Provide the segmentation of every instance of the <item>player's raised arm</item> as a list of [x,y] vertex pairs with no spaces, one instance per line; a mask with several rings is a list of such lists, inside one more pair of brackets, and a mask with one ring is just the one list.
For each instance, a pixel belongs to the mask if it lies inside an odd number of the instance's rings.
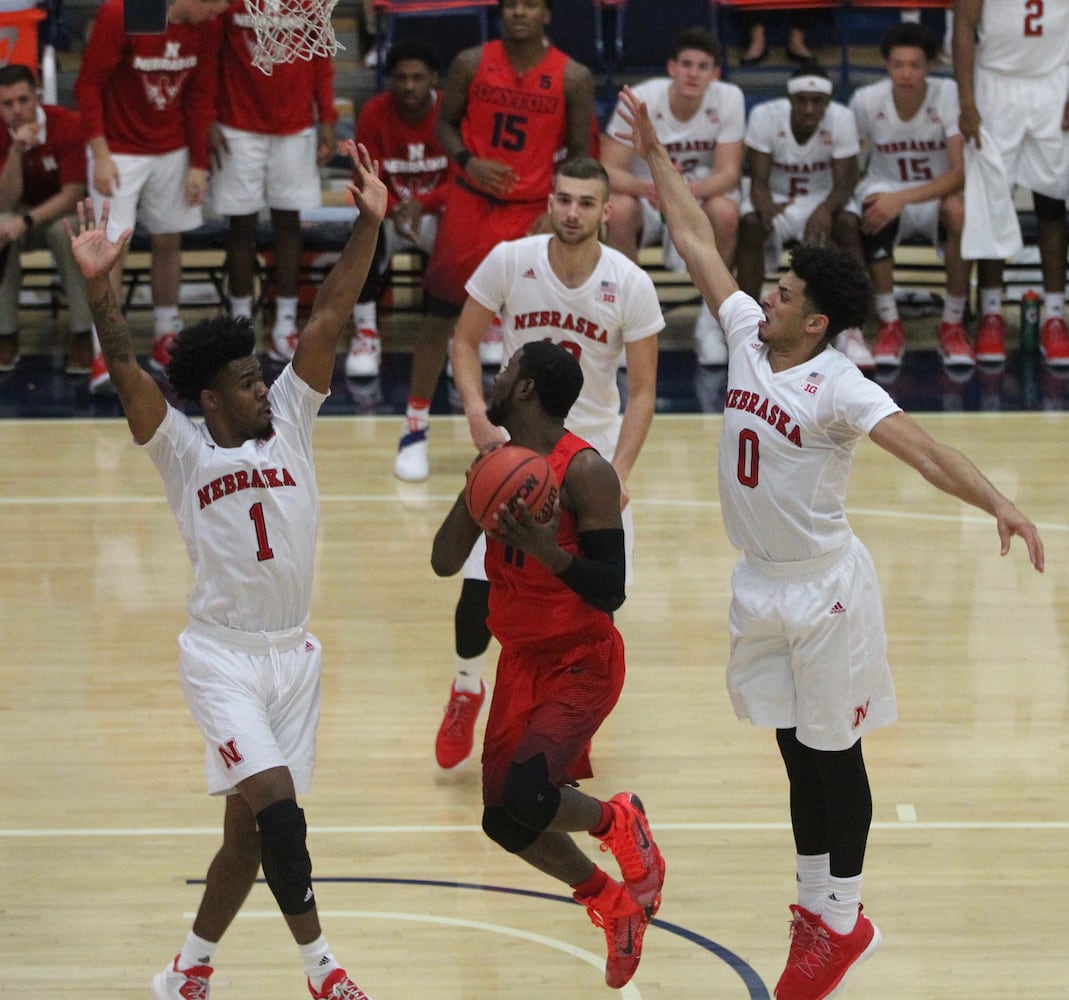
[[364,147],[350,141],[346,147],[354,163],[354,181],[348,188],[359,211],[352,233],[338,261],[331,270],[317,292],[309,320],[301,334],[293,360],[294,372],[314,390],[325,393],[329,389],[340,334],[352,311],[373,261],[380,225],[386,211],[387,189],[378,176],[377,167]]
[[168,411],[166,401],[155,380],[138,362],[126,320],[122,313],[112,285],[111,274],[118,267],[132,234],[132,229],[126,230],[115,243],[108,240],[107,229],[110,205],[104,200],[100,220],[94,219],[92,200],[87,199],[77,205],[78,233],[74,233],[69,223],[64,219],[64,226],[72,241],[72,252],[86,282],[89,302],[100,343],[101,351],[113,385],[120,398],[133,437],[140,445],[151,439]]
[[619,137],[630,142],[636,154],[647,160],[673,243],[688,267],[692,280],[714,312],[718,311],[721,303],[739,288],[718,250],[711,222],[700,207],[657,136],[645,104],[637,98],[631,88],[625,86],[621,94],[621,115],[632,128],[631,133]]

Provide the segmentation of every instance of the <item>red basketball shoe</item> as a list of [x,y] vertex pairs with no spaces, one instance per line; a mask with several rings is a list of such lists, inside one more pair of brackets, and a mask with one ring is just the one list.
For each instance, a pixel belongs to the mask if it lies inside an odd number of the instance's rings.
[[625,887],[612,878],[608,878],[604,887],[596,896],[584,897],[574,894],[576,901],[586,906],[591,920],[596,926],[603,929],[607,945],[607,959],[605,969],[605,983],[615,989],[620,989],[628,983],[636,972],[641,957],[643,937],[650,918],[644,910],[637,905]]
[[627,889],[635,901],[651,918],[659,908],[666,867],[665,862],[652,836],[642,803],[638,796],[628,791],[613,796],[608,803],[612,811],[612,822],[608,831],[600,837],[602,851],[611,851],[620,866]]
[[841,935],[832,930],[820,918],[809,934],[807,944],[794,964],[787,968],[776,987],[775,996],[778,1000],[823,1000],[836,992],[854,965],[870,956],[880,945],[882,937],[878,929],[863,913],[859,903],[857,923],[849,934]]

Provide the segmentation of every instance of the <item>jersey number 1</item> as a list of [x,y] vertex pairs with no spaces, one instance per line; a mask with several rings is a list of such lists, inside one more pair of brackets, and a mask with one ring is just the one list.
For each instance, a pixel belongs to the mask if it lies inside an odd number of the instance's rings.
[[249,516],[255,526],[257,542],[257,561],[263,561],[274,559],[274,554],[268,540],[262,503],[257,502],[249,509]]

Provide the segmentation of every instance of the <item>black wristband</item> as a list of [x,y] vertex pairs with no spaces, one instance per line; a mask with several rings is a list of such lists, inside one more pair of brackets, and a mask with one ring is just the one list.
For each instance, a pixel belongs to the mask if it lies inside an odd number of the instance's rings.
[[34,226],[34,221],[29,212],[23,214],[22,219],[27,231],[30,231]]
[[468,149],[462,148],[453,158],[461,170],[465,170],[473,155]]

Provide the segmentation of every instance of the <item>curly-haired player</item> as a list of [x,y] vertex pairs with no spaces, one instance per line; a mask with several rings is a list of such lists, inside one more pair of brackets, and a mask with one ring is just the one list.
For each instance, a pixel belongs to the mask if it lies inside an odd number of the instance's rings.
[[177,957],[151,981],[155,1000],[208,997],[214,950],[253,886],[260,867],[297,944],[312,996],[318,1000],[368,1000],[333,956],[321,930],[312,885],[305,819],[296,797],[309,789],[313,773],[322,653],[318,640],[306,629],[312,593],[318,514],[318,494],[312,450],[312,423],[329,391],[338,340],[372,261],[387,194],[365,149],[349,145],[357,169],[351,190],[360,213],[342,256],[321,286],[293,358],[270,387],[265,386],[249,321],[221,317],[181,331],[175,338],[167,373],[179,397],[197,403],[205,418],[203,428],[168,403],[155,378],[140,366],[108,275],[124,251],[131,229],[115,243],[107,239],[108,202],[95,225],[88,204],[79,206],[80,232],[71,247],[86,281],[103,355],[132,433],[156,466],[195,568],[187,627],[179,637],[179,672],[183,695],[205,740],[208,793],[226,797],[223,842],[208,870],[205,891],[191,930]]
[[846,520],[845,500],[854,449],[864,435],[922,474],[934,486],[993,515],[1005,555],[1015,534],[1023,538],[1035,569],[1044,569],[1043,546],[1036,528],[963,454],[933,439],[842,354],[830,347],[830,338],[869,309],[871,289],[864,264],[849,251],[831,246],[800,246],[792,255],[790,268],[760,305],[740,289],[718,252],[713,232],[658,140],[645,105],[626,87],[623,99],[637,152],[648,160],[671,236],[700,292],[726,331],[728,346],[728,382],[719,453],[719,493],[727,536],[742,553],[732,578],[728,688],[737,716],[774,729],[788,776],[798,889],[788,963],[774,990],[777,1000],[821,1000],[836,991],[851,967],[877,949],[882,936],[861,908],[862,867],[872,815],[871,792],[861,749],[862,735],[896,721],[896,709],[878,579],[871,557]]

